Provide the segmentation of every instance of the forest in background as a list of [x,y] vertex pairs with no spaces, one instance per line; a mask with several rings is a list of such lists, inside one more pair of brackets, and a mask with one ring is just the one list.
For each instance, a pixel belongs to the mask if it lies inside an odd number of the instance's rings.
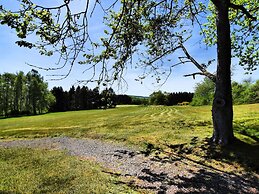
[[[208,105],[212,104],[215,87],[214,83],[210,80],[206,78],[201,82],[196,85],[194,93],[188,92],[175,92],[171,93],[159,91],[153,92],[149,97],[135,96],[131,96],[123,94],[116,94],[112,88],[107,88],[101,91],[98,87],[91,89],[86,86],[71,86],[69,90],[65,91],[61,86],[52,88],[51,90],[48,89],[48,85],[38,71],[32,70],[26,74],[23,72],[19,72],[15,74],[7,73],[0,75],[0,117],[6,117],[42,114],[48,112],[57,112],[81,110],[100,109],[114,108],[117,105],[129,104],[140,105],[164,105],[168,106],[177,105],[184,105],[189,104],[195,106]],[[242,104],[259,103],[259,80],[253,82],[250,80],[244,80],[242,83],[232,82],[233,100],[234,104]]]
[[36,70],[32,70],[26,74],[21,71],[15,74],[9,73],[5,73],[0,76],[0,116],[7,117],[11,116],[26,115],[32,115],[41,114],[47,112],[52,104],[55,103],[55,98],[48,89],[48,84],[44,81],[42,76]]
[[8,117],[26,115],[31,115],[42,114],[48,112],[57,112],[66,111],[83,110],[101,108],[112,108],[116,106],[115,101],[115,93],[112,88],[106,89],[100,92],[98,88],[88,89],[85,85],[81,88],[79,85],[76,89],[73,85],[69,91],[63,91],[63,87],[55,87],[51,90],[48,89],[48,85],[38,71],[33,69],[26,74],[22,71],[15,74],[9,73],[0,74],[0,117]]

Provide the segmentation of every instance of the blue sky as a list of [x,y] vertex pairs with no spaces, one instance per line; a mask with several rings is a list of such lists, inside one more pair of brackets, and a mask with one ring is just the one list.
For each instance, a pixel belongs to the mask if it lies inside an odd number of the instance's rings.
[[[31,70],[30,66],[26,65],[26,63],[35,64],[41,66],[55,66],[56,58],[54,57],[44,57],[38,54],[36,51],[18,47],[15,43],[18,39],[14,31],[5,26],[0,25],[0,45],[1,43],[0,52],[0,74],[7,72],[15,73],[19,71],[23,71],[26,73]],[[154,80],[148,79],[144,80],[143,85],[134,80],[142,73],[141,69],[132,69],[128,68],[125,78],[127,82],[127,87],[121,88],[118,91],[116,86],[113,87],[116,93],[125,93],[131,95],[137,95],[148,96],[153,92],[159,90],[170,92],[188,91],[193,92],[196,83],[201,81],[203,77],[198,76],[194,81],[192,77],[183,77],[183,75],[193,73],[198,71],[191,65],[183,65],[175,68],[166,83],[162,85],[153,85]],[[84,67],[80,65],[76,64],[73,69],[68,78],[58,81],[48,81],[51,78],[49,74],[63,74],[67,72],[67,69],[63,69],[62,71],[52,72],[42,70],[38,70],[40,74],[44,76],[45,81],[47,81],[50,89],[55,86],[61,86],[67,90],[74,84],[76,84],[78,80],[84,80],[91,75],[83,74]],[[188,44],[189,51],[200,63],[205,62],[216,57],[216,48],[206,49],[198,43],[198,40],[194,41]],[[257,70],[251,75],[244,75],[245,71],[239,66],[235,66],[232,79],[239,82],[250,77],[254,80],[259,78],[259,71]],[[102,34],[104,27],[101,21],[94,19],[90,24],[90,33],[95,38]],[[5,0],[0,2],[7,5],[14,5],[15,0]],[[93,17],[98,17],[102,16],[101,12],[97,10]],[[215,65],[210,68],[210,70],[215,73]],[[78,2],[83,4],[86,0],[78,0]],[[237,60],[234,58],[232,64],[236,64]],[[88,87],[94,87],[92,84]]]

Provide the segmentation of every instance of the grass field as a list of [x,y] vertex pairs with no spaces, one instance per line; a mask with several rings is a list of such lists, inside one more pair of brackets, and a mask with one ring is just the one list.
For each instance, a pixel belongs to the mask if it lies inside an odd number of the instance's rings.
[[37,150],[17,148],[18,149],[4,149],[0,148],[0,193],[10,194],[42,193],[116,193],[137,193],[125,185],[119,183],[118,178],[113,177],[104,172],[103,168],[90,161],[82,160],[68,155],[62,152],[55,151]]
[[[129,144],[133,144],[141,146],[147,142],[155,144],[165,143],[176,144],[190,142],[192,138],[197,137],[201,139],[211,136],[212,132],[211,111],[211,107],[207,106],[198,107],[182,106],[174,106],[170,107],[160,106],[123,106],[115,109],[101,110],[94,110],[70,112],[54,113],[36,116],[32,116],[16,118],[0,119],[0,139],[21,138],[33,138],[49,136],[69,136],[83,138],[91,138],[125,142]],[[256,143],[259,137],[259,104],[241,105],[234,107],[234,126],[237,138],[251,144]]]
[[[156,154],[162,157],[173,152],[198,162],[224,171],[241,173],[245,171],[258,171],[258,166],[259,156],[258,152],[259,126],[259,104],[252,104],[250,105],[240,105],[234,107],[234,125],[235,135],[240,141],[229,147],[223,148],[209,144],[207,140],[212,135],[211,107],[207,106],[198,107],[182,106],[174,106],[170,107],[160,106],[123,106],[113,109],[80,111],[74,112],[52,113],[43,115],[3,119],[0,120],[0,137],[1,141],[13,139],[33,138],[63,136],[68,136],[80,138],[88,138],[101,139],[107,141],[122,142],[131,146],[137,146],[150,154]],[[133,191],[125,186],[116,184],[116,179],[105,174],[103,176],[101,167],[86,161],[81,161],[76,158],[70,157],[61,152],[24,149],[6,149],[0,148],[0,172],[6,172],[0,175],[0,190],[8,190],[7,186],[11,184],[15,181],[20,180],[20,186],[14,190],[24,194],[24,188],[30,188],[37,193],[48,193],[51,189],[48,185],[48,176],[55,177],[61,193],[73,186],[83,192],[82,188],[89,188],[93,190],[100,190],[100,193],[111,190],[117,193],[122,190],[132,193]],[[92,185],[87,185],[90,173],[103,178]],[[79,178],[85,180],[85,185],[74,186]],[[28,187],[26,180],[32,175],[34,183]],[[34,160],[40,161],[41,166],[36,167],[36,173],[33,164]],[[33,185],[38,188],[43,181],[42,190],[36,191]],[[82,173],[82,169],[88,169],[87,174]],[[99,181],[103,182],[107,187],[100,186]],[[19,169],[23,162],[28,165]],[[53,171],[50,165],[54,165],[57,169]],[[60,171],[60,175],[54,174]],[[71,168],[71,166],[78,166],[75,168]]]

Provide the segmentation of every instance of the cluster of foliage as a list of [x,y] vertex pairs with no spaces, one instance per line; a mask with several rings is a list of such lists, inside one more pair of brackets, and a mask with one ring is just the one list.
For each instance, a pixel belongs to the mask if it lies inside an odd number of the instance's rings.
[[259,80],[258,80],[254,83],[253,84],[250,80],[246,80],[241,83],[233,82],[232,85],[233,100],[234,104],[244,104],[259,103]]
[[132,100],[132,104],[137,105],[149,105],[149,97],[137,96],[131,96]]
[[149,99],[150,104],[155,105],[168,105],[166,106],[177,105],[178,103],[187,102],[191,102],[193,97],[193,93],[187,92],[186,92],[168,93],[159,91],[157,92],[153,92],[150,96],[150,101]]
[[195,106],[207,105],[211,105],[213,101],[215,88],[215,83],[209,79],[207,78],[205,78],[203,82],[198,83],[195,88],[194,96],[191,104]]
[[120,95],[116,95],[116,100],[118,105],[131,104],[132,104],[133,101],[131,96],[129,96],[125,94],[118,94]]
[[149,103],[149,97],[139,96],[131,96],[123,94],[119,95],[116,95],[116,101],[118,105],[148,105]]
[[[245,80],[241,83],[235,82],[232,82],[232,91],[233,103],[236,104],[244,104],[259,103],[259,80],[258,80],[254,83],[250,80]],[[197,84],[196,86],[194,95],[193,100],[191,104],[195,106],[207,105],[211,105],[213,102],[215,87],[215,86],[214,82],[213,82],[207,78],[205,78],[203,82]]]
[[18,74],[6,73],[0,75],[0,116],[8,117],[9,116],[17,116],[27,114],[40,114],[48,111],[50,105],[55,102],[55,98],[48,90],[48,86],[46,82],[44,82],[43,78],[36,70],[32,70],[25,75],[23,72],[16,73]]
[[50,111],[53,112],[73,111],[78,110],[85,110],[101,108],[114,108],[116,105],[116,97],[115,93],[112,88],[106,89],[101,92],[100,93],[98,88],[90,89],[88,87],[84,86],[83,87],[77,86],[76,89],[73,85],[69,90],[70,91],[64,91],[62,87],[54,87],[51,91],[51,93],[55,96],[56,100],[56,103],[51,106]]
[[120,95],[116,95],[116,103],[119,105],[148,105],[149,103],[149,97],[141,96],[132,96],[131,94],[131,96],[123,94],[118,94]]

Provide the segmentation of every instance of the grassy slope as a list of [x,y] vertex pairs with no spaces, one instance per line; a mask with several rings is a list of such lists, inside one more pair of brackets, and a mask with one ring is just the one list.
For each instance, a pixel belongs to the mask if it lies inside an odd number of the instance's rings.
[[[251,169],[258,171],[258,145],[259,131],[259,104],[252,105],[241,105],[233,107],[235,112],[234,121],[235,134],[242,141],[228,148],[215,147],[203,140],[211,136],[212,131],[211,114],[211,107],[206,106],[202,107],[191,107],[187,106],[177,107],[152,106],[148,107],[130,106],[123,106],[115,109],[82,111],[75,112],[55,113],[37,116],[3,119],[0,120],[0,138],[4,141],[9,139],[24,138],[32,138],[48,136],[58,136],[63,135],[82,138],[97,138],[111,141],[122,142],[139,146],[154,154],[164,157],[173,152],[179,156],[189,158],[189,159],[220,170],[230,172],[244,172]],[[122,186],[117,188],[113,178],[102,173],[99,167],[87,162],[81,163],[78,159],[69,157],[57,152],[50,152],[27,150],[11,150],[0,149],[0,172],[5,172],[0,179],[7,182],[0,181],[0,190],[9,191],[13,189],[18,192],[23,193],[23,189],[29,187],[31,191],[40,192],[52,190],[52,184],[48,185],[50,180],[53,184],[52,178],[56,177],[54,181],[57,187],[63,188],[59,192],[66,192],[71,186],[80,187],[76,180],[83,179],[86,185],[82,186],[97,191],[100,189],[114,190],[115,193],[122,189],[126,190],[128,188]],[[87,186],[88,178],[92,179],[92,175],[97,174],[98,177],[103,177],[103,181],[107,183],[107,187],[98,186],[94,182]],[[33,184],[28,187],[26,180],[32,176],[33,178]],[[19,182],[20,186],[14,189],[13,186],[14,181]],[[89,169],[89,171],[82,175],[82,169]],[[39,161],[41,166],[35,166],[35,161]],[[160,148],[164,150],[162,153],[158,153]],[[53,171],[51,165],[56,166]],[[54,173],[61,172],[60,176]],[[43,183],[42,190],[40,185],[38,185]],[[10,157],[13,160],[6,160]],[[74,166],[79,166],[75,170]],[[8,183],[11,186],[7,188]]]

